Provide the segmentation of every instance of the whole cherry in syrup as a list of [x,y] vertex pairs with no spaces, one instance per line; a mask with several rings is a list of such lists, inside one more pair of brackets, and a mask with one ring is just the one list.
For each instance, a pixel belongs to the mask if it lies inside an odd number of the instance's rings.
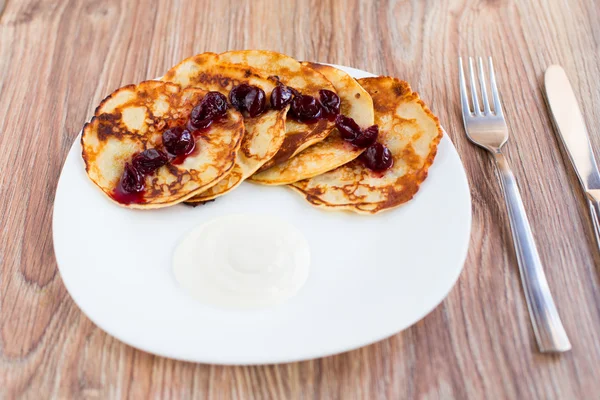
[[168,158],[165,153],[157,149],[151,148],[137,154],[132,158],[132,166],[138,171],[143,174],[148,174],[152,173],[156,170],[164,165],[168,163]]
[[336,117],[335,123],[338,130],[342,138],[343,139],[351,143],[355,141],[362,132],[360,126],[351,118],[341,114]]
[[194,150],[195,144],[194,138],[190,131],[182,127],[174,127],[163,132],[162,136],[164,148],[173,156],[183,156],[189,154]]
[[323,89],[319,91],[320,102],[323,109],[323,116],[327,118],[333,118],[340,113],[340,106],[341,102],[339,97],[334,91]]
[[353,144],[360,148],[366,148],[370,146],[375,143],[378,137],[379,129],[377,125],[373,125],[363,130],[362,130],[361,134],[354,140]]
[[290,114],[293,118],[299,121],[304,122],[310,122],[314,121],[318,119],[322,116],[322,108],[319,102],[314,97],[307,95],[301,95],[301,94],[294,97],[291,103]]
[[144,202],[143,195],[145,188],[145,182],[144,175],[129,163],[126,163],[123,173],[116,188],[112,191],[111,196],[114,200],[122,204],[140,203]]
[[362,148],[367,148],[376,142],[378,136],[379,130],[377,125],[373,125],[363,130],[360,127],[352,118],[340,114],[336,117],[335,124],[342,138],[357,147]]
[[276,110],[280,110],[284,108],[291,103],[294,95],[293,89],[287,86],[283,85],[279,85],[275,87],[271,93],[270,100],[271,107]]
[[246,84],[241,84],[232,88],[229,94],[229,100],[234,108],[241,112],[246,111],[250,117],[255,117],[263,113],[266,109],[266,96],[264,90],[258,87]]
[[206,117],[217,118],[221,117],[226,114],[228,107],[227,101],[227,97],[221,93],[216,91],[212,91],[207,93],[205,97],[202,100],[200,104],[208,110]]
[[234,86],[231,90],[229,94],[229,100],[231,104],[236,110],[241,111],[245,110],[245,97],[250,90],[251,90],[251,86],[247,84],[239,84],[241,85]]
[[381,172],[386,170],[392,167],[393,163],[393,157],[391,151],[387,147],[380,143],[375,143],[369,147],[361,154],[360,159],[362,160],[366,167],[376,172]]
[[200,103],[193,108],[188,122],[191,127],[198,130],[207,128],[214,120],[223,116],[226,114],[228,106],[226,96],[218,92],[213,91],[206,94]]
[[145,188],[145,184],[144,175],[130,164],[126,162],[124,170],[119,183],[122,188],[125,192],[132,193],[137,193],[142,192]]
[[246,109],[251,117],[257,116],[263,113],[266,109],[266,97],[265,93],[262,89],[258,88],[253,88],[246,96],[245,101]]

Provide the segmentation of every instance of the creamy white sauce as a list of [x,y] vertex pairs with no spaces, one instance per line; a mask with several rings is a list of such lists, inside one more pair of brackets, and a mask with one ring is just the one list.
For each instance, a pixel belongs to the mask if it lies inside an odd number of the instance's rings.
[[300,231],[285,221],[271,216],[239,214],[216,218],[195,228],[178,245],[173,256],[173,269],[177,282],[194,297],[205,303],[228,308],[252,308],[269,306],[281,303],[295,295],[305,283],[309,273],[310,255],[308,243]]

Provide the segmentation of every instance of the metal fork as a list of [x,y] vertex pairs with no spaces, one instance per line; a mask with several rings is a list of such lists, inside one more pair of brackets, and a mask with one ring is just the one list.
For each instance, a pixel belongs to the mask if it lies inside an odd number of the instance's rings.
[[473,59],[469,57],[470,90],[472,102],[469,101],[462,61],[459,57],[459,75],[463,120],[468,139],[473,143],[489,151],[495,159],[506,204],[522,282],[537,343],[541,352],[567,352],[571,347],[569,340],[560,319],[550,292],[515,178],[501,149],[508,139],[508,130],[501,106],[491,56],[488,60],[492,105],[488,97],[483,61],[478,58],[478,75],[483,111],[480,106],[479,91],[473,65]]

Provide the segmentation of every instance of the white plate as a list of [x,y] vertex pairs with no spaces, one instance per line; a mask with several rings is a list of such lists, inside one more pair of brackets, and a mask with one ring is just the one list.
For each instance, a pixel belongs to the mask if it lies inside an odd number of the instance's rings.
[[[288,362],[325,356],[357,348],[385,338],[410,326],[425,316],[445,298],[461,272],[467,252],[471,222],[470,194],[464,169],[450,140],[445,134],[428,177],[413,200],[397,209],[373,216],[317,210],[286,187],[268,187],[245,183],[233,192],[212,203],[194,208],[183,205],[153,211],[133,211],[113,205],[85,175],[79,136],[71,149],[61,174],[55,199],[53,221],[54,247],[60,273],[69,293],[80,308],[99,327],[127,344],[154,354],[189,361],[223,364],[258,364]],[[171,267],[171,259],[176,243],[196,225],[218,216],[238,212],[266,213],[282,217],[300,229],[308,239],[311,249],[311,270],[307,283],[297,296],[280,306],[254,311],[223,310],[198,303],[177,286]],[[340,66],[355,77],[374,76],[366,72]]]

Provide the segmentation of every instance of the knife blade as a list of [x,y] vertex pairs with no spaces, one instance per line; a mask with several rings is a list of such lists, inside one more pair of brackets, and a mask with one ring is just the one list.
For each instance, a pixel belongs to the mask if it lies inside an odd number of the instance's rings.
[[593,189],[600,189],[600,173],[592,151],[587,129],[575,95],[564,69],[557,65],[552,65],[545,71],[545,85],[547,101],[558,133],[569,155],[581,183],[586,191]]
[[600,173],[594,156],[585,122],[574,92],[564,69],[558,65],[552,65],[546,70],[544,79],[546,99],[555,128],[568,154],[580,182],[586,194],[591,215],[597,244],[600,249]]

